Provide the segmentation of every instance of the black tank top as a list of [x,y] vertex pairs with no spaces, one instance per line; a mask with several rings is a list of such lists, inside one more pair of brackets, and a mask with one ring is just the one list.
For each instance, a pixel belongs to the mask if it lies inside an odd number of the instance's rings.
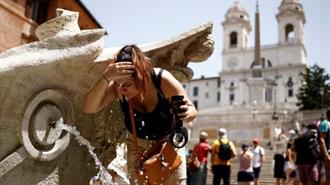
[[[150,140],[155,140],[160,139],[169,134],[171,130],[173,121],[173,115],[171,112],[171,107],[170,103],[166,100],[164,95],[160,87],[161,74],[163,70],[162,68],[157,76],[153,70],[152,76],[152,80],[156,88],[157,92],[158,103],[152,112],[140,112],[134,109],[133,108],[134,115],[136,132],[138,138]],[[127,129],[132,133],[128,103],[125,98],[120,102],[125,118],[125,124]]]

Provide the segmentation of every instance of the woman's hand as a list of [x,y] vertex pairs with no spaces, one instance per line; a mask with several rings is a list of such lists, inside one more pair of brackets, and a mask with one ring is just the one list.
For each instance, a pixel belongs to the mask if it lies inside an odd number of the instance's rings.
[[190,115],[194,115],[193,112],[194,111],[196,111],[195,107],[193,106],[195,105],[190,105],[188,100],[187,99],[183,99],[184,103],[185,104],[180,106],[180,111],[181,109],[180,113],[178,113],[179,118],[180,116],[180,120],[184,120],[182,121],[188,120],[190,119]]
[[103,75],[108,81],[112,80],[116,80],[122,78],[130,77],[133,75],[135,71],[135,66],[131,63],[133,62],[116,62],[118,63],[111,62],[103,73]]

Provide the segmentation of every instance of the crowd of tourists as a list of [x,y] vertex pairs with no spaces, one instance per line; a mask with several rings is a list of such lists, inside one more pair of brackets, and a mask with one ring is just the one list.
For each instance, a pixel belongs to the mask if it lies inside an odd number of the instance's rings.
[[[274,151],[273,159],[266,160],[273,160],[273,170],[274,184],[279,185],[330,185],[330,122],[330,110],[328,110],[325,117],[307,124],[303,124],[300,129],[289,129],[286,136],[281,130],[273,142],[281,141],[282,146],[271,147]],[[253,139],[251,143],[243,143],[239,152],[236,152],[236,147],[234,142],[229,139],[225,128],[218,129],[218,138],[211,142],[208,140],[208,136],[206,132],[201,132],[198,143],[191,149],[187,153],[187,169],[188,185],[206,185],[207,173],[212,173],[212,185],[229,185],[233,176],[231,173],[231,164],[233,159],[238,160],[238,170],[235,179],[239,185],[259,185],[259,179],[265,159],[265,152],[264,148],[260,146],[260,140],[257,138]]]
[[213,140],[212,145],[209,144],[207,133],[201,132],[199,137],[200,141],[192,149],[188,151],[187,158],[187,169],[188,185],[206,185],[206,181],[208,170],[208,158],[210,157],[211,162],[210,166],[210,170],[213,175],[212,184],[215,185],[220,185],[221,181],[225,185],[230,185],[231,169],[231,164],[233,159],[237,157],[239,162],[239,170],[237,176],[238,183],[242,185],[255,183],[257,185],[259,184],[259,177],[263,163],[265,159],[265,149],[259,145],[260,142],[258,138],[253,139],[251,147],[249,144],[242,144],[242,149],[238,154],[236,151],[236,147],[233,141],[228,138],[227,131],[224,127],[218,130],[218,139]]
[[330,159],[329,155],[330,149],[330,130],[329,126],[330,114],[330,109],[326,113],[326,118],[321,118],[320,120],[316,120],[311,123],[303,125],[300,130],[290,130],[288,136],[285,149],[280,147],[276,149],[274,157],[274,176],[276,179],[276,185],[291,185],[326,185],[330,184]]

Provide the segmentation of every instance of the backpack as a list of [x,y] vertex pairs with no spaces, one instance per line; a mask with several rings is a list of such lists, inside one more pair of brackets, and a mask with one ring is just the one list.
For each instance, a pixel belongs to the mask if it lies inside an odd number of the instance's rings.
[[316,129],[314,129],[312,130],[314,131],[310,130],[300,136],[295,140],[296,150],[297,152],[301,154],[304,163],[313,163],[322,159],[322,153],[320,147],[320,145],[318,141],[319,137],[318,133]]
[[308,139],[308,149],[309,149],[314,160],[318,160],[322,159],[322,153],[321,151],[319,141],[318,143],[319,137],[319,133],[311,133]]
[[219,139],[220,145],[218,155],[219,159],[224,160],[230,160],[232,156],[232,151],[231,147],[229,143],[231,142],[229,141],[226,143],[224,143],[220,140],[222,139]]

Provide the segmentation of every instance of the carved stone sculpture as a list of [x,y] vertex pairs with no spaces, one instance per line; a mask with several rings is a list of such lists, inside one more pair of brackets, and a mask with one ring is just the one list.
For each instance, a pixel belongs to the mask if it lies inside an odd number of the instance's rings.
[[[122,122],[123,118],[117,102],[113,104],[100,113],[94,114],[85,114],[82,110],[83,95],[87,90],[100,76],[107,64],[107,60],[111,59],[119,48],[104,48],[103,43],[104,30],[100,29],[90,30],[80,30],[77,23],[78,13],[59,9],[57,17],[37,27],[36,33],[40,41],[31,43],[10,49],[0,54],[0,151],[0,184],[45,184],[49,185],[56,184],[66,185],[79,184],[87,184],[89,178],[97,173],[94,164],[85,148],[79,146],[68,133],[50,126],[52,122],[62,117],[65,123],[76,127],[85,138],[91,140],[103,162],[107,163],[114,158],[116,144],[124,141],[126,131]],[[202,62],[210,56],[213,50],[213,42],[210,36],[212,29],[212,23],[208,23],[166,41],[140,46],[143,50],[152,60],[155,66],[164,67],[174,74],[180,81],[189,81],[193,75],[193,71],[186,66],[190,62]]]

